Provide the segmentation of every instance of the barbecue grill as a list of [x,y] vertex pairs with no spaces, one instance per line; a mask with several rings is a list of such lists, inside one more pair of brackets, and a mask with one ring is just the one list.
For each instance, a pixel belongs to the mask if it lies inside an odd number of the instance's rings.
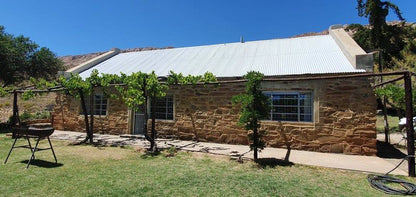
[[[51,124],[35,124],[33,125],[24,127],[24,126],[12,128],[13,133],[11,137],[15,139],[11,148],[4,163],[5,164],[6,164],[11,153],[14,148],[27,148],[31,150],[31,155],[27,164],[26,168],[29,168],[29,166],[32,160],[35,159],[35,152],[38,151],[48,150],[51,149],[53,155],[55,160],[55,163],[57,163],[57,159],[51,142],[49,136],[53,134],[54,130],[55,129],[49,125]],[[45,138],[48,140],[50,148],[38,148],[38,145],[40,140]],[[17,139],[26,139],[28,143],[28,145],[16,146],[15,147]],[[33,149],[30,141],[30,137],[36,140],[36,143],[34,148]]]

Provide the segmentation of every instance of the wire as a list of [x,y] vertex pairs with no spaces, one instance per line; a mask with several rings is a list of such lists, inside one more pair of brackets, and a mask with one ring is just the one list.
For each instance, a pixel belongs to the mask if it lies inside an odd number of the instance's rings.
[[[416,185],[412,183],[399,179],[389,176],[387,175],[396,169],[406,160],[411,157],[416,157],[413,155],[409,155],[405,157],[404,157],[400,163],[394,168],[388,172],[384,175],[378,175],[370,174],[366,177],[372,187],[381,191],[385,192],[386,194],[401,195],[416,195]],[[400,185],[400,186],[405,189],[400,189],[387,186],[389,183],[389,185],[393,184],[391,183]]]

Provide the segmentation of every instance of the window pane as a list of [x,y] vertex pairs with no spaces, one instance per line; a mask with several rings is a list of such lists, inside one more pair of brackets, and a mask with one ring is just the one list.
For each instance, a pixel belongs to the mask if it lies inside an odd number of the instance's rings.
[[306,92],[291,92],[287,93],[281,92],[283,93],[265,93],[265,95],[271,98],[271,117],[270,115],[271,120],[286,121],[312,121],[313,107],[313,100],[311,92],[304,93]]
[[[155,103],[155,109],[154,107],[155,113],[155,118],[158,119],[173,120],[173,98],[172,96],[168,96],[163,98],[158,98]],[[150,114],[149,119],[151,116],[151,114],[153,110],[152,106],[150,106]]]
[[[104,97],[104,95],[94,95],[93,115],[106,115],[107,105],[107,98]],[[90,98],[86,97],[85,102],[87,110],[87,112],[90,116],[91,112],[90,110],[91,106]],[[82,114],[82,109],[81,112]]]
[[312,121],[312,115],[310,114],[306,114],[308,115],[302,115],[300,116],[301,120],[299,121]]

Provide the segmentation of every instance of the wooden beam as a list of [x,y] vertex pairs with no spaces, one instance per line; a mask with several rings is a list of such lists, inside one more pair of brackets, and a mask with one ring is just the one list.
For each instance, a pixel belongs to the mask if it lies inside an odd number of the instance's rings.
[[20,120],[18,106],[18,100],[17,93],[16,91],[12,94],[14,95],[13,98],[13,115],[12,126],[15,126],[20,125]]
[[414,138],[413,117],[412,93],[411,74],[410,72],[406,72],[405,74],[404,72],[405,91],[406,111],[406,123],[407,137],[408,167],[408,175],[411,177],[415,177],[415,159],[414,155],[415,153]]
[[402,76],[400,77],[386,81],[372,86],[374,88],[378,88],[376,87],[382,86],[386,84],[394,82],[400,80],[404,78],[404,76]]

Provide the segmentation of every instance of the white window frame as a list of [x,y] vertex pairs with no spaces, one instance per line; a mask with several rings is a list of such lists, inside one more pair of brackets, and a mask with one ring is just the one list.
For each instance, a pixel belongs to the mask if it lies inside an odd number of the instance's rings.
[[[271,121],[275,121],[296,122],[305,122],[307,123],[314,122],[314,96],[313,91],[266,91],[262,93],[270,97],[271,102],[270,103],[271,107],[270,112],[270,117],[266,120]],[[274,107],[278,106],[273,104],[273,96],[275,96],[276,95],[297,95],[297,112],[295,113],[289,113],[279,112],[281,113],[274,112]],[[310,105],[306,107],[309,107],[309,113],[303,112],[305,113],[300,113],[302,107],[300,103],[301,97],[299,96],[303,94],[309,94],[310,98]],[[273,114],[296,114],[297,116],[297,120],[273,120]],[[301,116],[303,115],[308,115],[310,116],[310,120],[302,120]],[[286,107],[293,107],[296,105],[286,105],[288,106],[283,106]]]

